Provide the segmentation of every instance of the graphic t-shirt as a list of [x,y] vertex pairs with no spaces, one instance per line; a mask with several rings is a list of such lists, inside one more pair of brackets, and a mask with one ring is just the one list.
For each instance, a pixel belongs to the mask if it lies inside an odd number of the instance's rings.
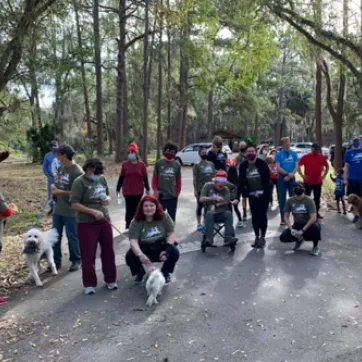
[[327,160],[323,154],[319,153],[316,156],[310,153],[305,155],[300,159],[299,164],[300,166],[304,166],[305,179],[304,183],[308,185],[322,185],[322,173],[324,168],[329,166]]
[[144,163],[140,161],[133,163],[128,160],[122,163],[121,174],[124,178],[122,186],[122,191],[125,196],[139,195],[143,195],[144,191],[144,181],[147,176],[147,171],[146,167]]
[[[200,198],[203,197],[222,197],[225,201],[229,202],[230,200],[230,192],[228,187],[226,185],[222,191],[217,191],[213,182],[208,182],[210,183],[206,183],[201,192]],[[216,207],[215,209],[215,213],[219,213],[231,210],[228,204],[225,204],[227,205]],[[207,205],[207,209],[210,210],[212,203],[208,203]]]
[[362,149],[355,150],[351,149],[346,152],[345,157],[345,163],[349,163],[348,180],[355,181],[362,181]]
[[[71,191],[72,185],[76,178],[83,174],[82,168],[78,164],[74,164],[69,168],[62,167],[58,172],[57,177],[57,188],[63,191]],[[75,217],[76,213],[71,207],[70,200],[70,196],[57,196],[56,201],[54,208],[54,214],[67,217]]]
[[[101,176],[100,181],[94,181],[85,175],[82,175],[76,179],[73,183],[71,191],[71,196],[70,203],[79,203],[89,208],[101,211],[104,214],[105,218],[109,219],[109,213],[107,207],[103,206],[102,203],[107,197],[109,193],[107,182],[104,176]],[[93,215],[81,212],[77,212],[77,221],[80,223],[92,223],[97,222],[96,218]]]
[[214,151],[210,150],[207,155],[207,160],[213,163],[215,167],[215,170],[226,170],[226,168],[227,154],[222,152],[223,151],[218,151],[216,154]]
[[141,243],[149,244],[154,243],[160,240],[165,240],[169,234],[174,232],[174,224],[170,216],[166,212],[162,220],[155,220],[151,222],[144,220],[140,221],[132,220],[129,230],[129,239],[132,240],[132,239],[137,240]]
[[337,176],[335,183],[335,195],[342,196],[346,195],[345,194],[345,187],[344,180],[342,176]]
[[246,178],[248,186],[249,194],[252,195],[257,193],[258,192],[263,191],[263,187],[261,177],[259,172],[258,169],[255,164],[248,164],[248,166],[246,170]]
[[280,164],[280,167],[288,173],[292,173],[294,170],[298,162],[298,158],[297,153],[293,150],[286,151],[282,150],[277,153],[275,158],[275,162]]
[[279,174],[277,169],[277,165],[276,162],[274,162],[268,165],[270,170],[270,176],[272,180],[274,180],[278,179]]
[[197,190],[199,193],[207,182],[211,182],[215,172],[215,168],[213,163],[208,161],[202,161],[194,165],[193,170],[193,175],[196,180],[197,186]]
[[305,224],[309,221],[311,213],[316,213],[316,208],[315,204],[313,200],[307,196],[304,196],[300,201],[294,196],[287,200],[284,211],[288,213],[292,213],[294,218],[294,222],[298,224]]
[[160,196],[164,199],[171,199],[177,197],[176,183],[176,179],[181,177],[181,166],[178,161],[173,161],[169,162],[165,159],[161,159],[155,163],[154,171],[154,175],[158,178],[158,189]]

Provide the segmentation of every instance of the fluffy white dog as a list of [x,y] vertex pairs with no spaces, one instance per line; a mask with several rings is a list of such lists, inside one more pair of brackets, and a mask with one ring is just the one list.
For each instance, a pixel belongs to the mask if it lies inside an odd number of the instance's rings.
[[154,267],[151,267],[147,274],[148,276],[146,284],[147,295],[148,297],[146,304],[150,307],[154,304],[158,304],[157,297],[157,296],[161,295],[162,289],[163,288],[165,284],[165,280],[164,276],[160,270]]
[[31,228],[24,236],[24,253],[27,264],[30,270],[30,276],[34,279],[36,286],[40,287],[43,285],[38,274],[39,270],[39,263],[42,258],[46,258],[49,265],[51,269],[52,275],[57,275],[58,273],[55,265],[53,251],[53,246],[58,240],[58,233],[55,228],[51,229],[44,233],[36,228]]

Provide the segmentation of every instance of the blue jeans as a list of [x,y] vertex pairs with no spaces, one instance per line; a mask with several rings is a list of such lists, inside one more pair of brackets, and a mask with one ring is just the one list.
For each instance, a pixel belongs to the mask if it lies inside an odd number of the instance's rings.
[[50,208],[53,209],[54,205],[54,197],[51,192],[51,185],[55,183],[54,177],[49,177],[48,175],[47,179],[47,183],[48,199],[48,203]]
[[287,191],[288,191],[289,197],[290,197],[294,196],[294,192],[295,178],[289,181],[284,181],[284,176],[280,175],[277,182],[278,191],[279,203],[280,210],[281,220],[284,221],[284,207],[285,207]]
[[224,223],[225,225],[225,239],[229,239],[233,237],[234,232],[233,225],[233,216],[231,211],[226,211],[224,212],[216,213],[214,214],[210,212],[206,212],[205,223],[205,228],[206,240],[207,240],[211,243],[213,243],[214,234],[213,229],[214,223]]
[[80,249],[79,242],[77,234],[77,226],[76,217],[68,217],[57,215],[53,215],[53,227],[56,228],[59,234],[58,242],[53,246],[54,254],[54,260],[57,265],[60,265],[62,260],[61,243],[64,226],[65,227],[68,243],[69,252],[70,260],[72,263],[76,262],[80,262]]

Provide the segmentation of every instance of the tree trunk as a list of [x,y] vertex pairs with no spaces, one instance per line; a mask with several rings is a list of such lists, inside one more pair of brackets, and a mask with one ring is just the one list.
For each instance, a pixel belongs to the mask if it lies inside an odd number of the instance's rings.
[[316,69],[316,86],[315,90],[316,94],[315,95],[315,124],[316,138],[316,142],[321,146],[323,145],[322,132],[322,71],[320,63],[317,60]]
[[93,19],[94,41],[94,55],[96,78],[96,107],[97,129],[97,154],[100,158],[104,155],[104,146],[103,123],[103,113],[102,106],[103,108],[102,99],[102,81],[101,48],[100,34],[99,13],[99,0],[94,0],[93,13]]
[[[161,10],[160,14],[160,24],[159,45],[158,68],[158,105],[157,128],[157,156],[156,154],[157,161],[161,157],[160,153],[161,145],[162,119],[162,97],[163,81],[163,77],[162,54],[162,48],[163,41],[162,43],[163,27],[163,13]],[[160,6],[162,10],[163,7],[163,2],[164,1],[160,0]]]
[[[275,145],[279,145],[280,144],[280,140],[282,136],[282,126],[284,122],[284,116],[282,112],[283,108],[284,108],[285,96],[285,89],[284,84],[280,90],[279,89],[278,110],[278,117],[276,126],[275,141]],[[288,45],[287,43],[284,47],[282,60],[281,69],[281,78],[283,81],[285,74],[285,68],[287,59]]]
[[80,24],[79,13],[78,9],[77,0],[73,0],[73,4],[75,15],[77,32],[78,46],[80,54],[81,72],[83,92],[84,101],[85,109],[85,118],[87,126],[87,136],[90,141],[93,137],[92,138],[91,118],[91,114],[90,109],[88,92],[87,88],[86,77],[85,64],[83,50],[83,44],[81,31]]
[[259,116],[257,112],[255,115],[255,122],[254,131],[254,135],[256,139],[256,144],[260,143],[259,142]]
[[119,0],[119,29],[118,50],[118,54],[117,58],[118,62],[117,67],[117,99],[116,122],[116,137],[115,162],[121,162],[124,155],[125,144],[124,135],[124,127],[125,105],[126,83],[125,60],[125,48],[126,26],[126,0]]
[[[172,69],[171,38],[171,28],[168,18],[167,21],[167,139],[170,140],[171,138],[171,73]],[[169,12],[170,10],[170,0],[167,0],[167,8]]]
[[143,73],[144,78],[143,91],[143,145],[142,149],[143,153],[143,160],[147,166],[148,162],[148,118],[148,110],[149,88],[149,70],[148,66],[149,56],[149,6],[149,0],[145,0],[145,35],[144,39],[143,60],[143,68],[144,66]]
[[214,109],[214,91],[215,90],[211,89],[208,95],[208,115],[207,134],[207,139],[208,141],[212,139],[213,128],[214,118],[214,113],[213,115]]

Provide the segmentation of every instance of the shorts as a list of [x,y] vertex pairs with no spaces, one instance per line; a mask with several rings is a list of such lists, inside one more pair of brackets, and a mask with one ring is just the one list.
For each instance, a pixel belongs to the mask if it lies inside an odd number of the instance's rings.
[[343,201],[344,199],[344,194],[336,194],[335,197],[335,201]]
[[362,197],[362,180],[349,180],[348,182],[347,193],[348,195],[352,194],[356,194],[357,196]]

